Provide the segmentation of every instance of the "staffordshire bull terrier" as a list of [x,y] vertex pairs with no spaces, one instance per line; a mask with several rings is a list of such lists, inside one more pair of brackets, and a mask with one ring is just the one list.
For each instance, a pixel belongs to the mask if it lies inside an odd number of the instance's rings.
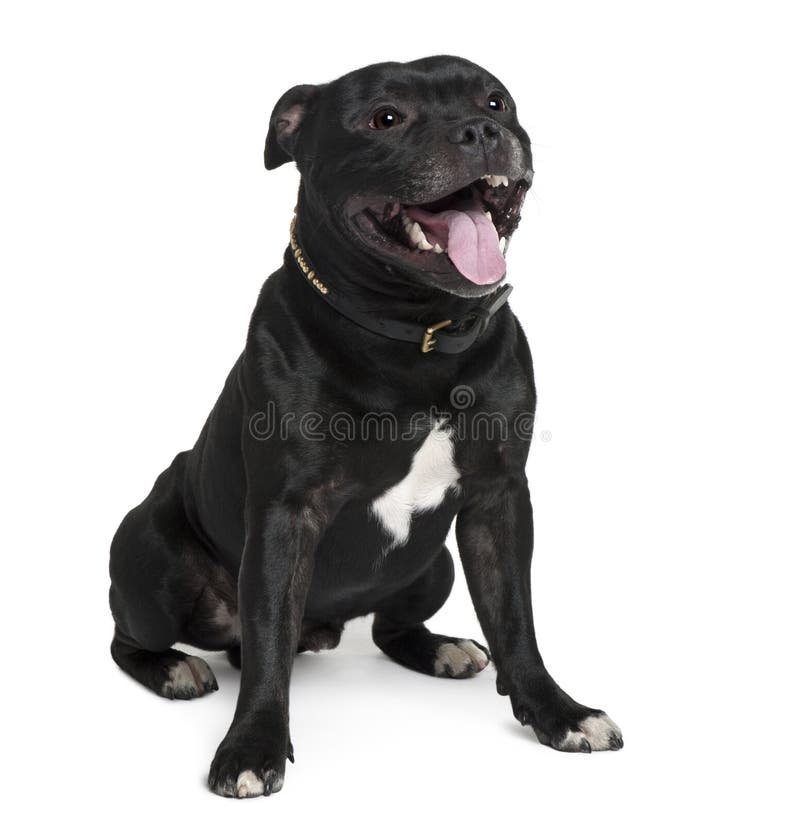
[[[561,751],[615,750],[623,746],[620,730],[603,711],[575,702],[549,675],[537,647],[531,604],[532,513],[525,471],[535,400],[531,357],[522,328],[508,306],[505,253],[533,178],[530,139],[519,123],[513,97],[496,77],[465,59],[440,56],[403,63],[384,63],[360,69],[324,85],[299,85],[283,94],[271,114],[264,157],[267,170],[294,161],[302,176],[284,264],[263,283],[244,346],[193,449],[178,453],[145,500],[126,515],[112,541],[110,607],[116,625],[110,653],[121,669],[162,697],[188,700],[218,689],[213,672],[203,659],[174,648],[176,643],[225,652],[242,673],[236,714],[211,763],[208,786],[223,796],[248,797],[274,793],[283,786],[286,759],[293,760],[288,703],[293,657],[300,651],[334,648],[348,619],[374,613],[372,632],[377,647],[402,666],[433,676],[457,679],[475,675],[494,659],[498,693],[509,696],[515,717],[543,743]],[[486,643],[430,631],[424,623],[445,603],[453,583],[454,565],[445,541],[454,519],[461,562]]]

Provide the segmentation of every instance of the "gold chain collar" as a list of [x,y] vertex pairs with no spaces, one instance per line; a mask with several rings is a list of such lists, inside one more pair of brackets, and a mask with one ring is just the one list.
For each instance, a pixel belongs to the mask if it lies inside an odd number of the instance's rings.
[[290,225],[290,245],[295,259],[302,272],[313,285],[324,295],[328,294],[328,287],[321,281],[305,259],[302,249],[297,241],[295,228],[296,226],[297,216],[295,212]]

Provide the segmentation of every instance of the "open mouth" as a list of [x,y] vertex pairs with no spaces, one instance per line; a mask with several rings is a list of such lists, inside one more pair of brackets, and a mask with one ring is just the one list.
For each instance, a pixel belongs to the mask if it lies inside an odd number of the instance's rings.
[[442,259],[449,260],[462,276],[479,286],[499,282],[506,273],[505,254],[509,240],[519,223],[521,207],[530,182],[523,180],[514,181],[503,175],[485,175],[466,186],[431,202],[406,204],[394,201],[377,208],[369,206],[357,214],[376,235],[375,239],[384,247],[388,244],[394,254],[413,255],[418,268],[440,271]]

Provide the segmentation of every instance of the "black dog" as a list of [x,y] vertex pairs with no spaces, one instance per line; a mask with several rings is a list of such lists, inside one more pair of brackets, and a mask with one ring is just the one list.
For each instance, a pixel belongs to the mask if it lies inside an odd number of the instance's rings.
[[519,124],[511,95],[495,77],[463,58],[435,57],[404,64],[386,63],[358,70],[324,86],[295,86],[279,100],[271,117],[264,158],[268,170],[294,160],[302,174],[295,222],[283,265],[264,283],[244,347],[192,451],[179,453],[143,503],[126,515],[112,543],[110,603],[116,626],[110,653],[122,669],[163,697],[193,698],[218,688],[206,662],[171,648],[178,641],[211,650],[224,649],[243,673],[235,717],[210,766],[209,785],[218,794],[242,797],[273,793],[282,787],[286,758],[293,759],[288,722],[289,679],[295,652],[336,647],[347,620],[374,612],[373,640],[394,661],[426,674],[460,679],[481,671],[490,652],[476,641],[431,633],[423,624],[446,600],[454,578],[453,560],[443,542],[455,517],[459,550],[473,602],[496,666],[498,693],[510,696],[514,715],[544,743],[570,752],[621,748],[621,732],[603,712],[579,704],[558,687],[543,665],[534,634],[530,584],[533,525],[525,469],[535,397],[530,354],[523,332],[506,302],[504,247],[519,222],[521,205],[533,175],[529,138]]

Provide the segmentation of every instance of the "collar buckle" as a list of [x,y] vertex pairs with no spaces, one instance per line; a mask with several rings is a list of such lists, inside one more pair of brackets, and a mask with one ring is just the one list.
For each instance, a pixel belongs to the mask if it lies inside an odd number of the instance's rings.
[[433,351],[437,342],[437,339],[433,337],[436,332],[452,324],[452,320],[444,320],[425,329],[421,344],[421,353],[427,353]]

